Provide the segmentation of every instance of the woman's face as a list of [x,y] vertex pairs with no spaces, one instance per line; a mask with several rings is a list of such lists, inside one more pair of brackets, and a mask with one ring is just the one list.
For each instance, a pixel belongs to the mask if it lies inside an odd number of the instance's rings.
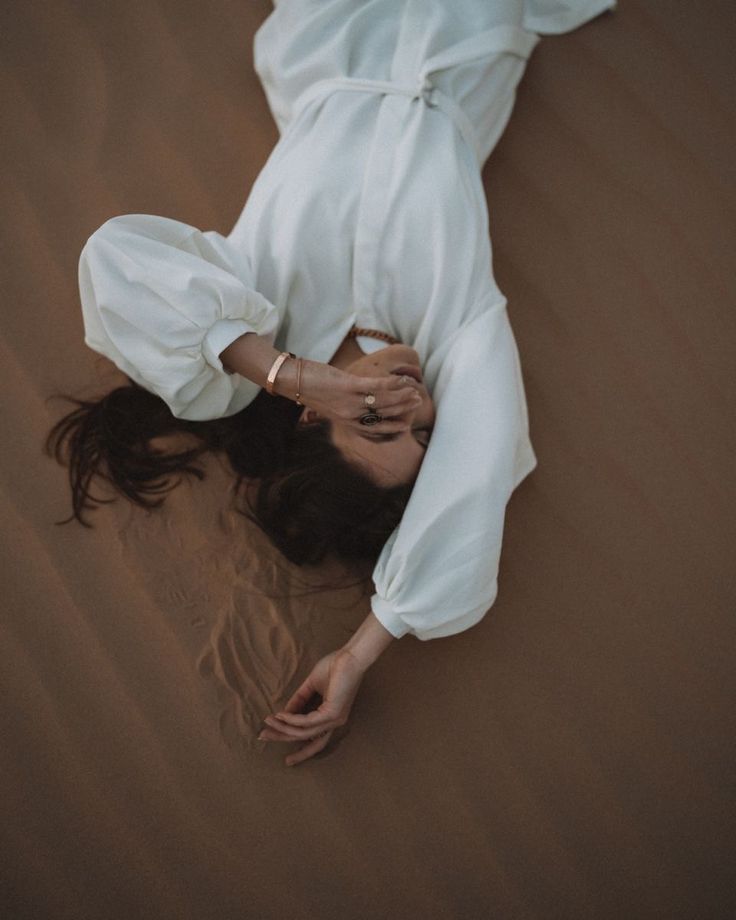
[[[392,486],[413,481],[419,471],[431,433],[435,416],[434,404],[424,384],[417,352],[406,345],[391,345],[366,355],[344,367],[344,371],[360,376],[380,377],[395,374],[405,374],[417,380],[419,393],[422,398],[418,406],[396,419],[407,425],[405,430],[389,434],[375,434],[367,425],[362,432],[344,423],[332,421],[330,438],[347,460],[356,464],[367,471],[372,480],[382,486]],[[380,415],[380,405],[376,408]]]

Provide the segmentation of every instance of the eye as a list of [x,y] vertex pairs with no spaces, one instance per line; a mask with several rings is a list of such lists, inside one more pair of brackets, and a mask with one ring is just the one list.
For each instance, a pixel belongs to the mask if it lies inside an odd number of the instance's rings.
[[420,445],[425,448],[427,447],[431,436],[431,428],[425,428],[418,428],[413,430],[414,432],[415,438]]

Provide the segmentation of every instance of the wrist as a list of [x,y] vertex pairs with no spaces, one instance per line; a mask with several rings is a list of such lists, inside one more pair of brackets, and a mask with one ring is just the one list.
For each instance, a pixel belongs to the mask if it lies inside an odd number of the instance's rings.
[[[229,371],[237,373],[262,387],[266,386],[267,376],[274,362],[280,353],[273,345],[269,338],[257,335],[251,331],[240,336],[221,352],[219,356],[224,368]],[[281,376],[283,366],[279,371],[277,378]]]
[[[283,362],[279,368],[272,386],[272,394],[294,400],[296,393],[296,379],[297,361],[296,357],[289,356]],[[275,353],[275,359],[278,358],[279,353]]]
[[375,662],[395,638],[377,619],[371,611],[358,629],[343,647],[343,651],[351,655],[361,669],[365,672]]
[[301,358],[301,377],[299,381],[298,364],[297,360],[292,359],[286,360],[280,369],[274,385],[274,392],[294,401],[299,391],[301,404],[320,411],[328,411],[328,407],[335,389],[335,376],[343,373],[325,363]]
[[[300,397],[300,402],[304,405],[304,397],[305,379],[313,374],[313,367],[316,363],[298,356],[294,358],[289,358],[284,362],[279,370],[273,385],[273,393],[293,401]],[[299,365],[301,361],[301,376],[299,372]]]

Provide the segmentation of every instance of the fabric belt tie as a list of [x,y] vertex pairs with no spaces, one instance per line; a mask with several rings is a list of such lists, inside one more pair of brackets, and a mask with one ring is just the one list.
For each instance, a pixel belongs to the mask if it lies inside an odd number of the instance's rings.
[[343,77],[323,79],[313,84],[298,97],[294,109],[294,119],[305,110],[309,104],[336,91],[347,91],[401,96],[414,100],[420,100],[430,108],[441,110],[452,120],[460,134],[474,152],[477,160],[481,163],[482,152],[474,127],[459,103],[435,86],[430,78],[433,73],[490,56],[495,53],[508,52],[527,59],[539,39],[538,35],[510,25],[504,25],[478,34],[443,51],[425,61],[416,83],[408,85],[401,82]]

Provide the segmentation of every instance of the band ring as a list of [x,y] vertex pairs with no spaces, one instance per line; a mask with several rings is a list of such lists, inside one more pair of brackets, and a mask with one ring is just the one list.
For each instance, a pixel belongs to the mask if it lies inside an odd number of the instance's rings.
[[376,398],[373,393],[364,394],[364,405],[366,409],[370,409],[375,406],[376,402]]
[[383,417],[378,414],[374,412],[368,412],[361,416],[359,420],[362,425],[368,426],[372,426],[382,421]]

